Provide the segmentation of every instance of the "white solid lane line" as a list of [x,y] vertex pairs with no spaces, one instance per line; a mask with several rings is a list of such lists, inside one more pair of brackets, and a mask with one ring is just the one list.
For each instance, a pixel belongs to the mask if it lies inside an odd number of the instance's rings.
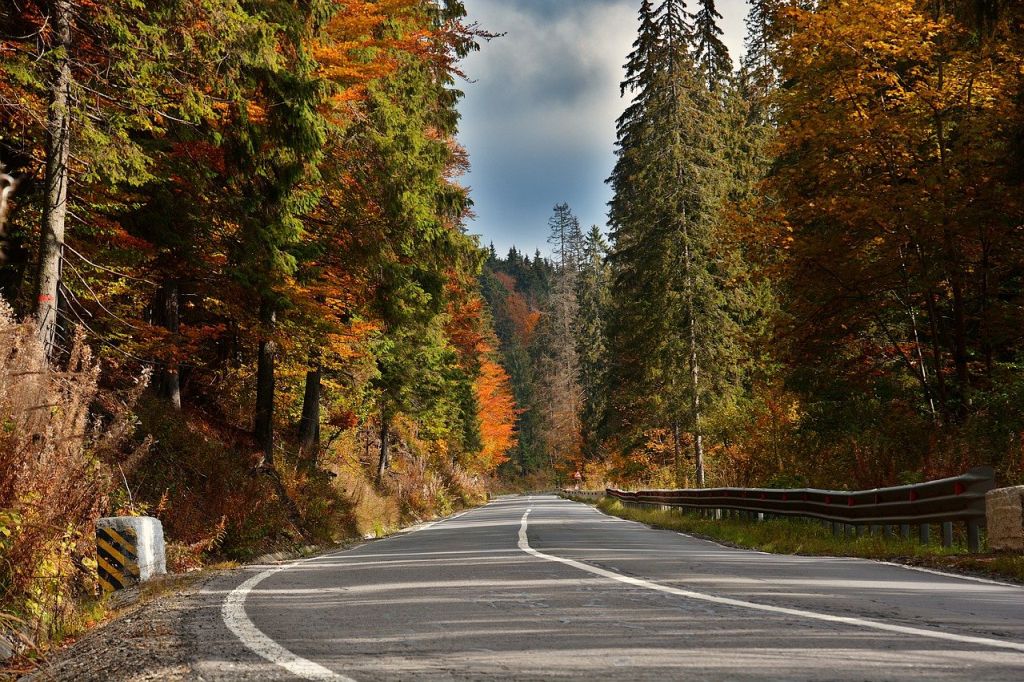
[[246,647],[263,658],[304,680],[329,680],[339,682],[356,682],[350,678],[338,674],[312,661],[302,658],[276,642],[257,628],[245,613],[245,602],[248,595],[259,583],[287,567],[283,566],[257,574],[240,585],[227,596],[222,608],[222,616],[226,625]]
[[994,639],[934,631],[852,617],[839,616],[800,609],[773,606],[713,595],[667,586],[641,579],[623,575],[578,561],[543,553],[530,547],[527,533],[529,516],[533,509],[528,509],[522,517],[518,537],[518,545],[521,550],[534,557],[562,564],[621,583],[695,600],[770,613],[914,636],[1024,652],[1024,644]]
[[[245,602],[250,592],[266,579],[279,572],[302,564],[338,554],[338,551],[302,560],[268,570],[258,574],[247,580],[228,594],[221,609],[222,617],[227,627],[249,649],[263,658],[285,669],[297,677],[306,680],[344,682],[356,682],[353,678],[336,673],[325,667],[295,654],[262,632],[248,617],[245,610]],[[414,532],[426,530],[444,522],[454,520],[468,514],[470,509],[454,516],[417,527]],[[400,533],[391,537],[401,537]]]

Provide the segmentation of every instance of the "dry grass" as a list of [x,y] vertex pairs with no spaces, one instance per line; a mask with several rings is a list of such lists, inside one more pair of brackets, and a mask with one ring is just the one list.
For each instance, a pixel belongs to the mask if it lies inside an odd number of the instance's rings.
[[108,497],[144,451],[126,455],[120,445],[135,426],[129,407],[145,387],[144,381],[122,398],[98,391],[99,368],[81,338],[77,339],[63,368],[48,365],[33,324],[17,323],[8,307],[0,303],[0,598],[5,615],[0,621],[0,630],[12,622],[29,641],[40,642],[73,626],[78,619],[79,597],[96,594],[93,536],[95,519],[107,510]]

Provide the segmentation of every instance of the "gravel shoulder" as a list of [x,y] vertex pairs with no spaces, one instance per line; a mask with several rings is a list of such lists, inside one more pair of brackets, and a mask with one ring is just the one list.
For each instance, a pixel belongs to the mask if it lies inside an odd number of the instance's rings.
[[[119,592],[111,597],[111,618],[63,647],[54,651],[33,671],[17,679],[23,682],[135,682],[229,679],[291,679],[280,676],[280,669],[252,653],[227,629],[220,614],[225,595],[242,582],[267,567],[291,563],[300,559],[345,550],[364,544],[368,540],[354,540],[333,547],[307,548],[263,556],[254,564],[228,569],[210,569],[190,574],[169,576]],[[400,534],[430,523],[422,523],[403,529]]]
[[135,601],[123,607],[114,618],[80,637],[72,644],[54,653],[37,670],[20,679],[33,682],[76,680],[81,682],[124,681],[138,682],[192,680],[189,657],[195,648],[195,636],[188,628],[192,613],[211,598],[203,589],[205,585],[234,571],[212,571],[192,576],[176,576],[138,588],[118,597],[122,601]]

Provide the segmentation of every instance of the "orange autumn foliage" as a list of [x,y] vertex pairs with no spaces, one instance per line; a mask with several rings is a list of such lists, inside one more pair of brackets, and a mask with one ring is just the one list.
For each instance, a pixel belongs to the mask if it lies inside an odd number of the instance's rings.
[[392,74],[401,62],[396,55],[400,53],[415,54],[425,58],[429,56],[432,33],[423,29],[405,31],[397,37],[387,30],[388,26],[405,17],[416,19],[416,12],[421,11],[423,3],[418,0],[335,0],[336,10],[313,47],[312,53],[318,64],[321,77],[335,84],[336,89],[327,102],[337,122],[345,122],[353,112],[351,105],[364,99],[368,84]]
[[510,385],[510,378],[502,366],[489,357],[485,357],[481,363],[480,374],[475,383],[475,390],[478,403],[482,449],[475,459],[474,468],[482,472],[490,472],[509,459],[507,453],[517,445],[515,429],[516,417],[518,413]]

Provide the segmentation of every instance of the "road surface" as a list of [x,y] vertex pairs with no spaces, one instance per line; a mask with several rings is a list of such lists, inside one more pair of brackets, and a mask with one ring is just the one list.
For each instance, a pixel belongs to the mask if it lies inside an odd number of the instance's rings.
[[549,496],[499,498],[487,506],[406,534],[285,567],[255,567],[208,585],[209,607],[196,613],[193,670],[203,680],[267,679],[404,680],[566,679],[693,680],[1024,680],[1024,588],[936,574],[862,560],[781,556],[740,550],[606,516],[590,507]]

